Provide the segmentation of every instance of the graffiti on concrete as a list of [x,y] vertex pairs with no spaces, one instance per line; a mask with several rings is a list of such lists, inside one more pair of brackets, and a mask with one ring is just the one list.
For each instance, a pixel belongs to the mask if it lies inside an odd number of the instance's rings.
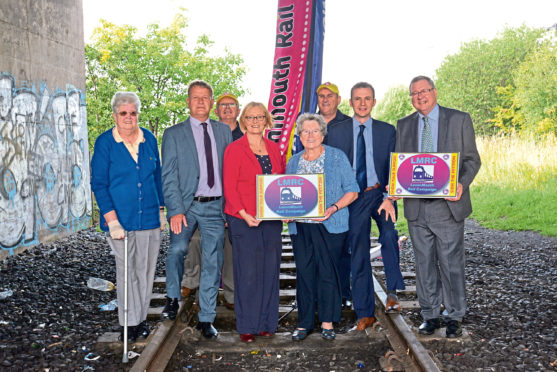
[[89,226],[91,218],[91,203],[89,157],[85,99],[84,93],[72,87],[68,87],[65,91],[58,89],[51,93],[45,83],[25,85],[18,88],[14,77],[8,73],[0,73],[0,250],[8,250],[11,255],[16,247],[39,244],[43,237],[73,232]]

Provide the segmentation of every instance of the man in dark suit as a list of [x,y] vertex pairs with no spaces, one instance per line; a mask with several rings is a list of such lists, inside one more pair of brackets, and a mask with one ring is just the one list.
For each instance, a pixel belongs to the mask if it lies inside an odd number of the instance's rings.
[[371,217],[375,220],[379,230],[379,241],[387,280],[388,302],[388,311],[400,311],[396,290],[405,288],[399,266],[398,234],[394,227],[396,219],[396,205],[386,197],[385,188],[388,182],[390,154],[394,150],[396,135],[392,125],[371,118],[371,111],[376,102],[374,89],[370,84],[362,82],[354,85],[351,90],[350,103],[354,111],[354,117],[347,120],[329,125],[326,143],[344,151],[353,166],[360,189],[358,199],[349,206],[349,228],[347,242],[351,252],[352,297],[354,309],[358,319],[355,330],[361,331],[375,323],[374,310],[374,289],[370,261],[370,243]]
[[397,126],[396,152],[460,152],[457,194],[455,198],[436,199],[432,198],[408,198],[404,200],[404,214],[407,220],[416,262],[417,294],[424,322],[419,328],[420,334],[431,334],[441,326],[439,318],[441,303],[445,305],[446,336],[450,338],[460,337],[462,333],[461,324],[466,308],[464,267],[465,263],[464,240],[464,219],[472,212],[469,187],[482,164],[476,147],[474,130],[470,114],[437,105],[437,93],[434,83],[429,77],[417,76],[411,82],[409,87],[412,103],[417,111],[398,121]]
[[206,82],[198,80],[189,84],[187,104],[191,114],[188,119],[165,130],[162,142],[162,174],[163,194],[170,223],[170,244],[167,255],[166,270],[167,302],[161,317],[175,319],[182,288],[180,284],[183,274],[184,260],[192,234],[198,228],[201,236],[202,268],[199,289],[199,299],[200,307],[198,328],[207,339],[217,337],[218,333],[212,325],[216,314],[215,308],[223,260],[224,227],[222,179],[222,166],[225,147],[233,141],[230,128],[225,124],[209,119],[210,110],[214,103],[212,87]]

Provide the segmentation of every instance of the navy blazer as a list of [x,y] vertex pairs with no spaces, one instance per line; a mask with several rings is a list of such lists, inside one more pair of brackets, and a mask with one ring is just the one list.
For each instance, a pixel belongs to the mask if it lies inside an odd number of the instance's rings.
[[[396,137],[396,133],[395,129],[391,124],[373,119],[372,124],[373,154],[375,170],[380,184],[383,190],[389,181],[390,155],[395,149]],[[353,135],[353,117],[349,119],[329,125],[327,129],[328,133],[324,140],[324,143],[342,150],[347,156],[352,166],[354,154],[353,144],[354,140]]]
[[[178,214],[186,214],[190,207],[198,187],[200,173],[198,155],[189,118],[187,120],[166,129],[163,135],[161,148],[162,166],[162,187],[168,218]],[[209,119],[215,139],[217,149],[220,175],[222,180],[223,159],[226,146],[232,142],[232,134],[229,126],[223,123]]]

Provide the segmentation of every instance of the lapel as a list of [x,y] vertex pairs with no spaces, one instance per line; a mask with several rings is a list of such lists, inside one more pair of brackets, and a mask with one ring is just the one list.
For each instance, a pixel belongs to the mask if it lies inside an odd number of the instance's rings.
[[353,118],[349,118],[352,120],[348,121],[349,125],[346,127],[348,127],[346,131],[347,132],[349,144],[348,149],[349,149],[348,154],[348,158],[351,165],[354,161],[354,150],[355,152],[354,145],[354,135],[353,130],[354,132],[353,123]]
[[437,152],[446,152],[445,147],[447,143],[448,122],[446,112],[444,107],[439,106],[439,110],[438,131],[438,135]]
[[378,126],[375,119],[372,118],[372,149],[373,153],[374,167],[376,171],[376,174],[379,174],[378,164],[379,158],[378,154],[382,153],[379,149],[381,145],[382,141],[379,137],[379,131]]
[[258,169],[259,169],[259,174],[262,173],[262,170],[258,160],[257,159],[250,147],[249,144],[248,140],[247,135],[245,135],[239,140],[242,146],[242,149],[246,155],[247,159],[249,159],[250,163],[251,163],[253,168]]
[[195,142],[192,129],[191,128],[191,124],[189,118],[184,122],[182,123],[183,127],[184,138],[183,149],[190,152],[190,158],[192,163],[195,168],[199,173],[199,160],[197,152],[197,148]]
[[415,112],[410,120],[409,125],[409,133],[406,140],[410,141],[409,146],[409,152],[419,152],[419,145],[420,141],[419,132],[419,120],[420,116],[419,116],[418,112]]

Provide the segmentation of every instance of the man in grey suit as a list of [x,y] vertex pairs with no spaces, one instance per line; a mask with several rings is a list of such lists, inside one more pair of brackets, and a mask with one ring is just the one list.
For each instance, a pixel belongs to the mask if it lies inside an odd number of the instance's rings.
[[418,298],[424,323],[418,328],[420,334],[431,334],[440,327],[439,315],[442,302],[445,307],[444,319],[447,325],[445,334],[449,339],[462,336],[461,322],[466,310],[465,284],[464,269],[465,264],[464,239],[464,220],[472,211],[469,188],[481,165],[480,157],[476,147],[474,130],[470,114],[437,105],[437,93],[434,83],[429,77],[417,76],[411,82],[409,87],[413,105],[417,111],[398,121],[395,152],[460,152],[457,196],[453,198],[438,199],[434,198],[408,198],[404,200],[404,214],[408,222],[408,227],[414,250],[415,260]]
[[222,123],[209,119],[210,110],[214,103],[212,87],[204,81],[196,80],[189,85],[187,103],[191,114],[188,119],[165,130],[162,142],[162,186],[170,228],[170,244],[167,255],[166,270],[167,302],[162,314],[163,319],[176,317],[181,291],[181,282],[184,266],[184,260],[192,234],[198,228],[201,236],[202,268],[199,289],[199,299],[200,307],[198,328],[206,338],[215,338],[219,334],[212,325],[216,314],[215,310],[223,259],[224,223],[222,189],[222,166],[224,151],[227,145],[232,142],[232,135],[229,127]]

